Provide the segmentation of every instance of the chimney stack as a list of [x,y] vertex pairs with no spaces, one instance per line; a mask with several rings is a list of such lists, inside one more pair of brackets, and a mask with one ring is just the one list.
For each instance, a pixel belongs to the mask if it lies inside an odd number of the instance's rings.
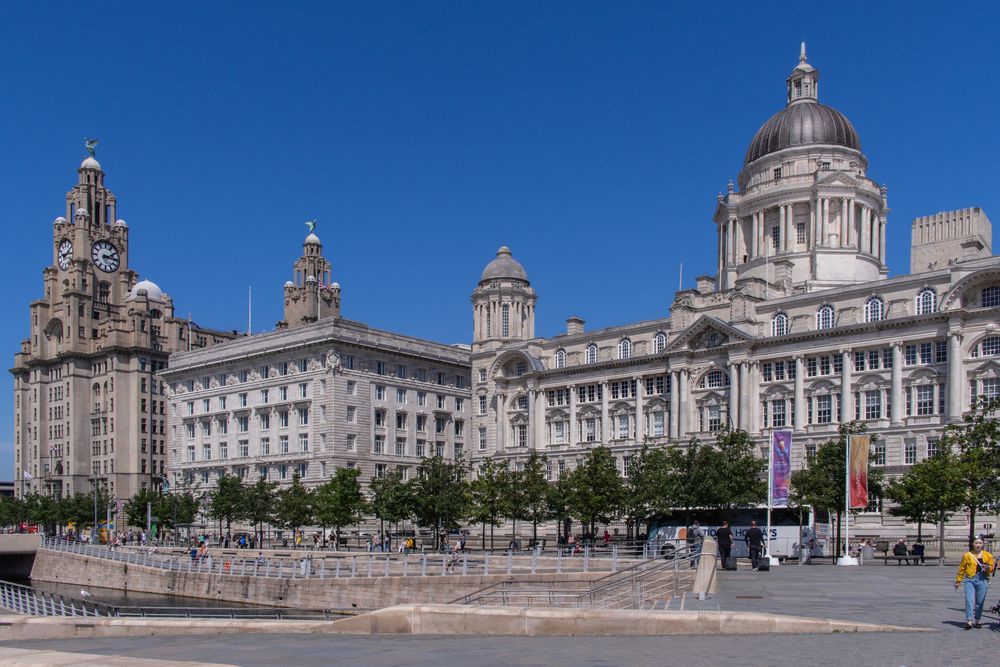
[[566,333],[569,335],[579,334],[584,332],[584,326],[585,322],[582,318],[575,316],[571,316],[566,321]]

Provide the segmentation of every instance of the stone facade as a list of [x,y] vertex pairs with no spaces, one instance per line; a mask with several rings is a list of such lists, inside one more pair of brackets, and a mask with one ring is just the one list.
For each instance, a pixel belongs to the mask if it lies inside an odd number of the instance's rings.
[[105,173],[93,155],[85,159],[78,170],[78,182],[66,195],[66,214],[55,219],[53,226],[53,263],[43,270],[43,295],[30,304],[30,334],[14,357],[14,465],[18,495],[35,492],[56,496],[90,491],[96,483],[125,498],[158,482],[164,471],[166,444],[165,394],[155,373],[166,366],[169,352],[186,348],[204,348],[234,337],[235,333],[206,329],[174,316],[173,300],[151,281],[141,280],[129,264],[129,227],[116,216],[116,197],[104,186]]
[[[526,312],[533,323],[535,295],[524,269],[505,249],[487,268],[475,292],[472,360],[474,456],[521,460],[534,450],[548,455],[550,480],[578,465],[589,448],[603,443],[615,453],[622,471],[643,443],[662,444],[709,439],[729,424],[757,436],[764,454],[769,433],[778,428],[794,430],[793,467],[802,467],[807,452],[836,435],[839,422],[858,419],[881,437],[874,454],[891,476],[933,453],[945,423],[958,422],[977,396],[1000,396],[1000,259],[990,255],[990,223],[980,209],[965,209],[913,221],[914,273],[887,279],[884,244],[889,222],[886,188],[868,178],[858,135],[841,113],[818,103],[818,71],[806,62],[804,51],[787,84],[787,107],[764,125],[751,144],[739,182],[718,198],[714,217],[718,244],[717,275],[698,277],[696,289],[677,292],[667,317],[587,332],[580,317],[569,318],[565,334],[536,339],[530,327],[497,329],[496,312]],[[882,528],[903,523],[883,513],[877,498],[860,525]]]
[[[330,283],[330,265],[322,258],[320,240],[311,232],[304,243],[304,255],[295,264],[296,280],[286,284],[285,319],[274,332],[247,337],[213,348],[171,355],[170,368],[161,373],[168,390],[168,471],[175,486],[210,490],[221,474],[237,475],[250,483],[262,476],[287,485],[297,473],[308,486],[326,482],[338,467],[358,467],[363,482],[397,468],[407,478],[413,475],[422,457],[438,454],[450,458],[461,456],[466,450],[470,387],[468,347],[442,344],[375,329],[339,316],[340,290],[336,283]],[[291,294],[310,304],[304,315],[298,303],[288,303]],[[325,293],[331,297],[331,305],[313,309]],[[312,275],[302,268],[310,262],[324,269]]]

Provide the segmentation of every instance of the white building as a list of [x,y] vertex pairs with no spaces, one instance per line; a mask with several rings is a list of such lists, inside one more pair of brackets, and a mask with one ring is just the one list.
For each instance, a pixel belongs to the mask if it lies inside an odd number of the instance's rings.
[[[934,452],[945,424],[958,421],[977,396],[1000,396],[1000,260],[991,254],[991,226],[981,209],[971,208],[919,218],[912,223],[912,273],[889,279],[885,261],[885,240],[889,227],[886,188],[871,179],[857,132],[843,114],[819,102],[819,71],[806,62],[804,45],[800,61],[788,78],[786,106],[763,125],[750,144],[737,186],[731,183],[715,206],[718,258],[715,275],[698,277],[696,289],[676,293],[669,316],[588,332],[582,319],[571,316],[564,333],[543,339],[534,335],[536,294],[526,272],[505,247],[486,268],[473,294],[474,338],[472,351],[474,455],[521,459],[534,450],[548,455],[551,479],[578,464],[589,448],[603,443],[616,454],[622,471],[642,443],[683,443],[692,437],[707,440],[729,423],[759,437],[763,449],[772,429],[794,429],[793,466],[801,466],[807,451],[835,436],[840,421],[860,420],[881,437],[875,451],[877,463],[893,475]],[[877,498],[862,523],[873,529],[902,523],[882,512]]]

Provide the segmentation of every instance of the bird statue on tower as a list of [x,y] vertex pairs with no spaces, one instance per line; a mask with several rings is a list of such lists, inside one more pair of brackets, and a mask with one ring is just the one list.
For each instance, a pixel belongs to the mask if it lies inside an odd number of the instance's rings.
[[85,147],[90,157],[95,157],[96,146],[98,145],[99,141],[98,139],[85,138]]

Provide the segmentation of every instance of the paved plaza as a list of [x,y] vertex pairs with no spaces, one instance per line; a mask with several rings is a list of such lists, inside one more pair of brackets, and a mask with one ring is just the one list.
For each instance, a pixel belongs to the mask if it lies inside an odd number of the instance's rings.
[[[712,664],[767,665],[771,664],[925,666],[994,664],[1000,648],[1000,634],[994,617],[983,630],[963,631],[962,596],[952,588],[954,567],[908,567],[874,565],[857,568],[839,568],[824,564],[807,567],[781,566],[767,573],[744,571],[720,573],[720,595],[701,604],[707,609],[746,610],[880,622],[924,628],[932,632],[812,635],[621,637],[481,637],[262,635],[71,640],[5,643],[17,647],[179,660],[201,660],[245,666],[284,665],[365,665],[369,667],[396,667],[400,665],[437,665],[474,660],[477,667],[493,666],[606,665],[662,666],[672,664],[707,665]],[[988,605],[994,603],[1000,593],[1000,584],[989,594]]]

